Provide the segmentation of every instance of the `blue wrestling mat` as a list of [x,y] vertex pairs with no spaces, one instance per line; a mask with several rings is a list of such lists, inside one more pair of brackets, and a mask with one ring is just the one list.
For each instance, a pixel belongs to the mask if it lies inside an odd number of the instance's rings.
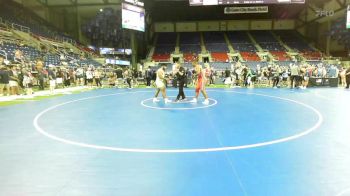
[[[208,89],[209,105],[202,104],[203,97],[196,103],[189,102],[194,96],[194,89],[186,89],[187,100],[165,104],[163,101],[152,103],[154,89],[121,90],[113,89],[102,89],[45,100],[0,108],[1,121],[0,142],[0,195],[134,195],[185,196],[190,195],[241,196],[256,195],[311,196],[328,195],[333,196],[350,195],[350,125],[347,111],[350,107],[350,90],[326,89],[293,90],[289,89]],[[168,89],[169,98],[174,100],[177,94],[177,89]]]

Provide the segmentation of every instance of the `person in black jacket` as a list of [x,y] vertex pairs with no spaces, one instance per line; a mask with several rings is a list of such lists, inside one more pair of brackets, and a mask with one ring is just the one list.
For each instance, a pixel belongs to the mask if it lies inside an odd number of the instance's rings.
[[184,90],[183,90],[186,80],[186,71],[178,62],[176,69],[176,77],[178,81],[178,84],[179,92],[175,101],[179,101],[181,96],[181,100],[184,100],[186,97],[184,93]]
[[146,84],[147,87],[150,87],[151,85],[152,73],[152,69],[151,71],[150,67],[148,67],[145,72]]
[[350,83],[350,67],[348,68],[347,69],[345,74],[346,78],[346,88],[349,89]]

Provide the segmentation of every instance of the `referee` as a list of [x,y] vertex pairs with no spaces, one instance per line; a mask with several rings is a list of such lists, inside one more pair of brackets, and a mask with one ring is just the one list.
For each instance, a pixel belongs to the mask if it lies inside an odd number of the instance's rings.
[[[183,90],[184,88],[184,87],[186,80],[186,72],[184,68],[185,67],[182,67],[178,62],[176,69],[176,75],[178,83],[179,91],[179,92],[175,101],[184,100],[186,98]],[[181,100],[180,98],[181,96]]]

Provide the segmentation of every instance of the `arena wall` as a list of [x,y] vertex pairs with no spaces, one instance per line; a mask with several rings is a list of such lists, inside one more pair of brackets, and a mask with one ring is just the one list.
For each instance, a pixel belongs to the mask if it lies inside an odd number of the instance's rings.
[[186,32],[207,31],[225,31],[248,30],[279,30],[283,29],[286,30],[295,28],[296,22],[293,20],[225,20],[221,21],[207,21],[185,22],[158,22],[154,23],[154,32]]
[[176,32],[195,32],[197,31],[197,27],[196,22],[177,22],[179,23],[175,23],[176,28]]

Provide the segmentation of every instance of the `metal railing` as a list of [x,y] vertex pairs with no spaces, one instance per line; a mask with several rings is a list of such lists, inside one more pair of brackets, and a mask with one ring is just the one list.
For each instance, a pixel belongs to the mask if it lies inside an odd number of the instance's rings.
[[7,52],[3,50],[0,50],[0,56],[3,56],[7,61]]
[[1,16],[0,18],[0,23],[3,24],[7,25],[8,27],[12,27],[14,29],[28,33],[30,33],[31,32],[29,27],[28,27],[21,25],[17,24],[2,18]]
[[29,27],[24,26],[14,23],[12,23],[11,26],[12,28],[23,32],[30,33],[31,32]]

